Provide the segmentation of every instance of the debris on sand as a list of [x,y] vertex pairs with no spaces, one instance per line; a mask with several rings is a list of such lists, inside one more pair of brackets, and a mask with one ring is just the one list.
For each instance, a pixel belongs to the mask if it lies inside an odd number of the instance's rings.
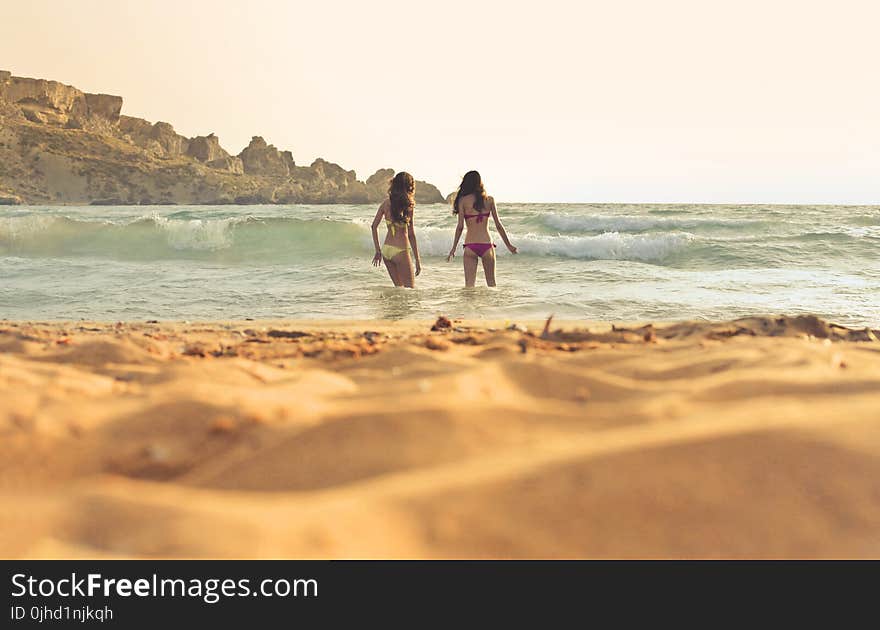
[[553,319],[554,315],[550,315],[547,319],[545,323],[544,327],[540,336],[543,339],[548,339],[550,336],[550,326]]
[[299,331],[294,331],[274,330],[268,330],[267,336],[274,338],[289,338],[294,339],[311,336],[310,333],[303,332]]
[[200,342],[195,342],[186,345],[181,353],[185,356],[206,357],[209,352],[205,344]]
[[441,315],[437,319],[431,328],[431,331],[437,331],[448,330],[452,328],[452,323],[450,319],[445,316]]
[[377,337],[379,337],[382,335],[378,332],[372,331],[365,331],[362,335],[365,340],[371,345],[375,345]]

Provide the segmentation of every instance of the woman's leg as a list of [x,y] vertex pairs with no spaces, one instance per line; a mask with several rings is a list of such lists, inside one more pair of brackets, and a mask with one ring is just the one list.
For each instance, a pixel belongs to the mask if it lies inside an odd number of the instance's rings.
[[414,268],[408,251],[402,251],[396,255],[391,259],[384,258],[384,262],[392,281],[396,287],[404,286],[410,288],[414,287]]
[[495,254],[495,248],[493,247],[488,250],[481,258],[482,263],[488,287],[496,287],[495,272],[496,261]]
[[394,260],[397,270],[397,276],[400,283],[398,286],[413,288],[415,280],[414,267],[409,251],[404,251],[395,256]]
[[396,255],[395,259],[389,259],[383,257],[384,264],[395,287],[401,286],[401,282],[399,278],[397,265],[394,261],[397,257]]
[[465,282],[465,287],[474,287],[478,262],[478,256],[469,248],[464,248],[463,259]]

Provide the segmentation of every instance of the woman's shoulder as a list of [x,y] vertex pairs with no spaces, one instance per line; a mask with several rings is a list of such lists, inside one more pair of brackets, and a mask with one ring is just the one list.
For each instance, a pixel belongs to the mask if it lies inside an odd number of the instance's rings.
[[476,196],[472,193],[468,193],[458,198],[458,205],[459,209],[471,209],[476,201]]

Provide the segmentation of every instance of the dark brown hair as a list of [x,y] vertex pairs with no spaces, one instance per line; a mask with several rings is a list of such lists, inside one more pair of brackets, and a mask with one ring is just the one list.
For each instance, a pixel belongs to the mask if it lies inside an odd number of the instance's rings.
[[388,193],[390,202],[390,213],[392,222],[397,223],[406,223],[411,219],[415,203],[414,198],[415,187],[413,178],[408,172],[399,172],[390,180]]
[[459,209],[459,200],[464,196],[471,194],[475,195],[474,207],[477,211],[484,209],[486,201],[486,193],[479,172],[473,170],[466,173],[463,178],[456,195],[453,204],[453,213],[458,215]]

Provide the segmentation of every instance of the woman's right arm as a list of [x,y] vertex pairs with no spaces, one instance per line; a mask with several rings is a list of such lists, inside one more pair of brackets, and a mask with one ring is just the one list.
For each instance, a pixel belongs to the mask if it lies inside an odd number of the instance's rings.
[[376,267],[380,266],[382,259],[381,246],[379,242],[378,227],[384,215],[384,202],[380,206],[375,216],[371,226],[372,236],[375,249],[375,254],[372,263]]
[[458,219],[457,225],[455,233],[454,240],[452,247],[447,258],[447,263],[454,257],[456,249],[464,228],[464,221],[463,212],[459,211],[457,215]]

